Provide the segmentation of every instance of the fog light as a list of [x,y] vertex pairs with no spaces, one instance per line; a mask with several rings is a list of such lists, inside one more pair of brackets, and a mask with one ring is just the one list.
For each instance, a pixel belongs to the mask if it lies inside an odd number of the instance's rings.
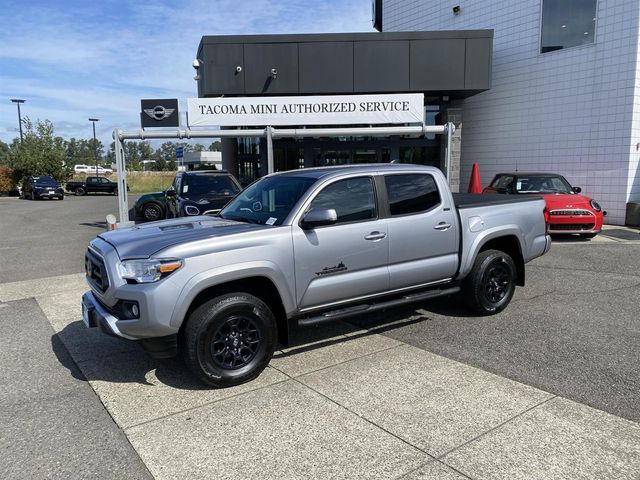
[[131,307],[131,312],[135,318],[139,317],[139,309],[137,304],[133,304]]

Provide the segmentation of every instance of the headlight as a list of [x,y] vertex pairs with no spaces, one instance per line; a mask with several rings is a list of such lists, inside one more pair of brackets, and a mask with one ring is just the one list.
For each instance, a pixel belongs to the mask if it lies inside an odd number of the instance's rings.
[[199,208],[191,205],[188,205],[184,207],[184,208],[186,215],[192,216],[201,214],[200,213]]
[[161,260],[132,260],[124,261],[119,264],[119,268],[120,274],[123,279],[132,280],[138,283],[150,283],[155,282],[164,277],[179,269],[183,264],[182,260],[176,259],[165,259]]
[[598,212],[602,211],[601,210],[601,207],[594,199],[590,200],[590,204],[593,209]]

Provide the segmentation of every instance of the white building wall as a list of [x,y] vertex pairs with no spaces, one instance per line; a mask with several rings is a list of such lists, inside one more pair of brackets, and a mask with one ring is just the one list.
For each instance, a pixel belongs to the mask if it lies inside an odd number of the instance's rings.
[[[465,100],[463,110],[461,177],[462,190],[468,184],[472,163],[479,162],[483,186],[499,171],[548,171],[564,174],[573,185],[582,187],[584,192],[598,200],[608,212],[607,223],[623,223],[627,200],[640,200],[640,174],[638,170],[640,131],[640,70],[638,44],[639,40],[640,2],[636,0],[599,0],[595,44],[540,54],[541,0],[459,0],[452,2],[417,0],[383,0],[383,31],[494,29],[494,49],[492,86],[490,90]],[[457,17],[452,14],[453,5],[460,5],[462,11]]]

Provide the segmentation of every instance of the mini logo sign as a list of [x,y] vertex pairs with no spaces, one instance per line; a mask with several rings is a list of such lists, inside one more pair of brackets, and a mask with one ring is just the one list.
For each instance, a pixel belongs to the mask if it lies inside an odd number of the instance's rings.
[[163,105],[159,105],[151,109],[144,109],[144,112],[150,117],[156,120],[156,121],[160,121],[171,116],[176,109],[166,109]]
[[179,127],[179,120],[178,99],[143,99],[141,102],[141,111],[140,115],[141,121],[142,128],[163,127]]

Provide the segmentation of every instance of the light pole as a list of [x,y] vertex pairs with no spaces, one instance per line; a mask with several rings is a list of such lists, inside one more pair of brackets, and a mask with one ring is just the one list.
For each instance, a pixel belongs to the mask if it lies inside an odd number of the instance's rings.
[[99,119],[95,118],[89,118],[88,120],[92,122],[93,128],[93,138],[94,154],[96,169],[96,176],[98,176],[98,165],[97,144],[96,139],[95,122],[99,122]]
[[21,144],[23,141],[23,133],[21,119],[20,103],[25,103],[25,99],[11,99],[11,101],[17,105],[19,125],[20,139]]

